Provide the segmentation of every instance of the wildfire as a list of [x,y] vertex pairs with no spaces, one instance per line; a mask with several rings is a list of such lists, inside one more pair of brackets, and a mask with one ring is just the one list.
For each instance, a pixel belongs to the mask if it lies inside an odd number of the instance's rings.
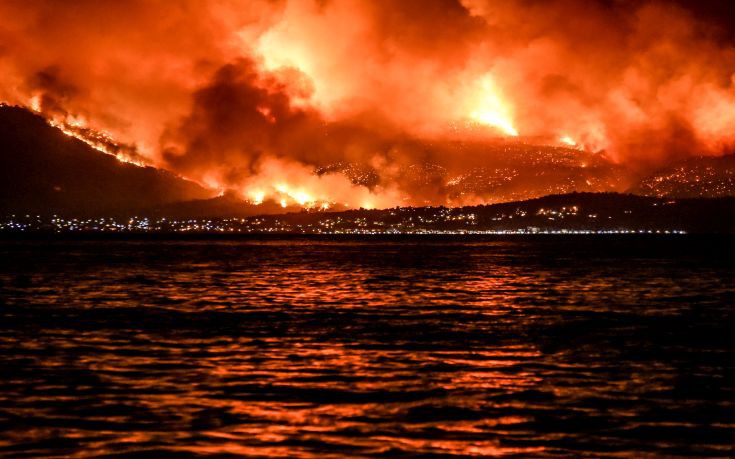
[[114,143],[114,139],[106,133],[98,132],[82,127],[78,123],[73,125],[73,122],[48,120],[48,123],[59,130],[66,135],[81,141],[100,152],[113,157],[119,161],[124,163],[133,164],[140,167],[146,167],[151,165],[141,160],[136,159],[120,151],[115,151],[120,148]]
[[[48,124],[60,130],[63,134],[81,141],[98,151],[113,157],[121,162],[132,164],[142,167],[150,166],[150,164],[126,154],[111,135],[105,132],[96,130],[88,127],[86,119],[83,115],[66,114],[66,115],[47,116],[46,120]],[[35,94],[28,100],[27,107],[38,114],[42,112],[41,100],[41,95]]]
[[[431,161],[461,177],[463,167],[489,167],[504,154],[497,148],[480,149],[481,142],[519,144],[537,141],[554,151],[560,147],[596,152],[633,176],[692,155],[718,155],[732,152],[735,145],[735,55],[728,39],[733,28],[683,2],[592,2],[581,0],[550,2],[433,1],[308,0],[260,1],[235,0],[190,3],[172,12],[164,2],[85,2],[82,14],[68,14],[66,2],[0,2],[0,17],[18,18],[0,27],[4,46],[0,63],[0,102],[27,106],[65,133],[125,163],[159,166],[222,193],[233,189],[253,204],[313,207],[337,205],[387,207],[411,203],[452,204],[446,189],[403,177],[402,170]],[[315,174],[315,169],[334,163],[368,166],[369,172]],[[492,201],[497,197],[485,191],[479,200]],[[585,18],[581,23],[563,20],[574,15]],[[461,184],[450,177],[446,185],[456,188]]]
[[302,189],[295,189],[284,183],[280,183],[275,185],[275,190],[291,199],[293,201],[302,206],[313,207],[315,200],[309,193]]
[[267,201],[280,204],[284,208],[292,206],[308,209],[329,209],[337,205],[336,196],[347,207],[366,207],[362,204],[370,203],[371,207],[389,207],[399,204],[404,198],[396,189],[377,186],[372,189],[353,184],[344,174],[335,173],[318,175],[313,168],[282,159],[268,158],[259,163],[255,169],[254,174],[236,188],[241,196],[253,205],[260,205]]
[[28,105],[31,110],[35,112],[40,112],[41,110],[41,96],[38,94],[34,94],[29,100],[29,101]]
[[313,193],[302,187],[294,187],[282,182],[278,182],[269,188],[270,192],[260,189],[246,190],[243,194],[250,203],[256,205],[261,205],[268,199],[274,199],[284,208],[288,207],[289,203],[295,205],[308,209],[316,209],[327,210],[333,206],[333,203],[315,198]]
[[513,124],[510,107],[503,99],[491,76],[487,75],[480,79],[477,91],[472,96],[472,100],[470,104],[470,118],[478,123],[496,128],[507,135],[515,137],[519,135],[517,130]]
[[318,208],[324,210],[328,209],[333,205],[329,202],[315,198],[313,193],[308,190],[304,187],[293,186],[281,181],[270,186],[258,188],[246,189],[242,192],[243,197],[252,204],[256,205],[260,205],[269,199],[276,201],[284,208],[290,204],[299,206],[307,209]]
[[253,190],[248,193],[247,192],[247,197],[252,204],[259,205],[263,203],[267,194],[264,191],[260,190]]

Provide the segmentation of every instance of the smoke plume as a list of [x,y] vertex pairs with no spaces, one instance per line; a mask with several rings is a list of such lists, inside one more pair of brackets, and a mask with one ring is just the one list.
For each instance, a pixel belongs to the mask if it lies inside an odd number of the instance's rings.
[[[636,173],[693,155],[718,155],[732,151],[735,141],[735,57],[732,9],[723,2],[700,2],[695,8],[680,2],[608,0],[505,0],[249,0],[101,1],[7,0],[0,3],[0,101],[29,106],[55,120],[73,121],[74,126],[96,130],[136,149],[136,156],[219,190],[232,189],[251,200],[280,199],[301,204],[338,203],[354,206],[387,206],[409,203],[446,202],[447,196],[429,179],[421,189],[405,175],[415,164],[435,164],[450,168],[493,161],[502,149],[492,148],[478,154],[477,145],[508,141],[565,142]],[[337,173],[334,164],[369,168],[367,175]],[[475,148],[456,147],[469,139]]]

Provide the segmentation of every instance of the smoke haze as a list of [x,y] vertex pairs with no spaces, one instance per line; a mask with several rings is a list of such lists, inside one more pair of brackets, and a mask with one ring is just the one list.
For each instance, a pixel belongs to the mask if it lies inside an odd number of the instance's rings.
[[[530,139],[548,145],[571,144],[635,173],[694,155],[718,155],[730,152],[735,144],[735,52],[729,21],[733,9],[723,2],[701,2],[695,9],[676,2],[555,0],[540,2],[525,0],[392,0],[191,1],[7,0],[0,3],[0,101],[32,107],[49,118],[97,130],[132,148],[148,163],[171,170],[217,190],[233,189],[254,202],[271,199],[300,203],[330,202],[369,207],[428,202],[443,203],[449,198],[431,184],[420,189],[405,179],[407,169],[416,164],[458,165],[491,163],[504,150],[496,145]],[[377,174],[362,181],[338,172],[313,172],[333,164],[361,164]],[[459,142],[470,141],[474,148],[456,148]]]

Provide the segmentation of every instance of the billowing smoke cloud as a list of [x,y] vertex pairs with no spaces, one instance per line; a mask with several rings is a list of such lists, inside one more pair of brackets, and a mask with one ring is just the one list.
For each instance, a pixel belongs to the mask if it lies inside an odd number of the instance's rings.
[[[413,165],[430,163],[448,166],[484,162],[477,149],[454,148],[458,140],[502,137],[572,142],[632,170],[642,170],[690,155],[726,153],[735,146],[735,51],[726,17],[733,12],[716,2],[702,2],[694,9],[670,2],[555,0],[540,2],[528,0],[374,0],[190,1],[6,0],[0,6],[0,100],[34,107],[52,118],[67,118],[131,145],[148,161],[219,189],[231,188],[256,201],[271,197],[304,203],[325,201],[374,206],[444,201],[440,186],[429,178],[421,189],[404,177]],[[333,173],[334,164],[368,166],[375,176],[352,169],[352,177]]]

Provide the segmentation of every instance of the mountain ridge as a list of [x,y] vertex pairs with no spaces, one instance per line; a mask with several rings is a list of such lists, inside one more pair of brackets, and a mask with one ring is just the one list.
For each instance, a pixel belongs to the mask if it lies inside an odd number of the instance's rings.
[[80,140],[65,134],[60,130],[48,124],[43,117],[20,107],[5,105],[0,107],[0,213],[42,213],[57,212],[90,215],[158,205],[177,201],[208,198],[213,193],[197,184],[160,169],[124,163],[111,156],[100,152]]

